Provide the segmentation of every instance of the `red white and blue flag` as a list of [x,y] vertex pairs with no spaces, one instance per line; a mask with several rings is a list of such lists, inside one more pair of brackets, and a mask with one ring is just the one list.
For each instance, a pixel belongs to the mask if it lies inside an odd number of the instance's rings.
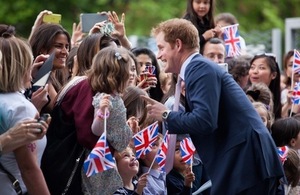
[[293,104],[295,104],[299,105],[300,103],[300,82],[296,82],[294,86],[294,89],[292,93],[292,97],[291,99]]
[[299,73],[300,71],[300,52],[295,49],[294,50],[294,54],[293,65],[293,69],[294,73]]
[[241,46],[239,33],[238,28],[238,24],[233,25],[222,27],[223,31],[223,37],[225,44],[226,53],[226,57],[233,57],[241,55]]
[[152,144],[156,141],[158,134],[158,122],[154,122],[154,123],[150,125],[144,129],[137,133],[133,136],[135,146],[136,154],[136,158],[140,158],[141,156],[146,154],[152,150]]
[[288,147],[286,146],[282,146],[284,147],[278,147],[277,150],[279,157],[282,163],[284,163],[286,161],[287,157]]
[[160,167],[161,171],[165,171],[166,157],[168,150],[169,139],[170,135],[169,136],[168,132],[167,130],[162,143],[160,149],[157,154],[156,159],[157,162]]
[[108,146],[108,144],[106,138],[106,133],[104,132],[100,137],[95,146],[85,161],[83,167],[85,172],[88,177],[97,173],[116,167],[115,159],[113,157]]
[[195,148],[194,143],[193,145],[191,138],[189,137],[187,137],[183,139],[180,143],[180,148],[181,152],[182,160],[189,165],[192,165],[192,161],[193,155],[194,154],[196,149]]

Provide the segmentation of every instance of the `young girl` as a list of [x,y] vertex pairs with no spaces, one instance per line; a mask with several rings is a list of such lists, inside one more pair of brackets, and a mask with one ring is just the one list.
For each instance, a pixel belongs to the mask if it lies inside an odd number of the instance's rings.
[[115,157],[118,170],[122,178],[123,183],[123,187],[119,188],[114,194],[129,195],[139,195],[143,194],[143,190],[147,183],[147,178],[148,174],[146,173],[142,175],[137,179],[136,176],[138,172],[139,168],[139,163],[135,156],[134,149],[129,146],[124,150],[115,154]]
[[[94,135],[99,136],[104,132],[104,120],[107,120],[106,127],[106,131],[107,139],[111,147],[111,151],[113,154],[115,149],[118,153],[119,152],[125,149],[128,145],[132,136],[132,132],[127,123],[125,106],[121,96],[128,84],[129,78],[130,57],[128,52],[123,49],[103,48],[104,52],[99,53],[106,53],[106,56],[97,54],[93,61],[93,65],[92,69],[99,74],[98,78],[92,78],[101,82],[98,91],[93,98],[92,104],[95,108],[94,113],[94,118],[91,129]],[[121,183],[121,179],[116,169],[111,169],[107,171],[99,173],[96,176],[87,178],[83,176],[84,181],[87,181],[87,184],[91,183],[95,184],[93,188],[89,187],[85,188],[86,191],[94,192],[91,194],[100,193],[99,190],[104,194],[112,194],[117,188],[113,190],[113,188],[122,186]],[[123,71],[127,72],[126,74],[122,73]],[[104,186],[104,181],[105,183],[105,189]]]
[[141,95],[149,95],[144,90],[136,86],[130,86],[125,89],[125,90],[122,96],[126,110],[127,121],[133,132],[133,134],[137,133],[140,129],[139,125],[144,123],[147,117],[147,111],[146,106],[147,104],[144,99],[141,98]]
[[284,189],[285,195],[299,195],[300,193],[300,188],[299,184],[300,176],[300,168],[299,170],[300,163],[300,159],[299,155],[296,150],[291,149],[287,149],[286,154],[286,155],[283,160],[282,158],[283,167],[285,174],[287,182],[288,183],[284,183]]
[[252,104],[258,113],[261,117],[263,122],[268,129],[269,130],[270,130],[272,123],[273,125],[274,120],[273,113],[266,108],[266,105],[262,104],[264,103],[258,102],[252,102]]
[[200,48],[203,48],[204,45],[207,40],[213,37],[218,37],[221,33],[221,28],[219,27],[215,27],[213,13],[214,15],[214,0],[187,0],[187,5],[186,12],[183,18],[188,20],[192,22],[197,29],[199,34],[200,42]]

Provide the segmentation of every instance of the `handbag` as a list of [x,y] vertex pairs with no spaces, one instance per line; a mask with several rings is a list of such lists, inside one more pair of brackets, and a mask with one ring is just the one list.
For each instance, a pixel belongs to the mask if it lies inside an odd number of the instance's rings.
[[51,114],[52,119],[47,132],[47,143],[42,159],[41,164],[41,168],[43,172],[49,190],[52,195],[71,194],[78,194],[78,195],[82,194],[81,181],[81,176],[80,171],[84,161],[83,155],[85,148],[80,145],[77,141],[75,126],[74,122],[69,122],[64,120],[64,115],[63,111],[60,106],[60,104],[64,96],[70,88],[80,82],[82,80],[78,79],[64,89],[60,95],[56,104]]
[[5,172],[12,183],[12,185],[15,190],[17,194],[17,195],[21,195],[23,194],[22,192],[22,188],[21,190],[20,184],[18,180],[18,179],[15,178],[9,171],[5,169],[1,163],[0,164],[0,169],[1,169]]

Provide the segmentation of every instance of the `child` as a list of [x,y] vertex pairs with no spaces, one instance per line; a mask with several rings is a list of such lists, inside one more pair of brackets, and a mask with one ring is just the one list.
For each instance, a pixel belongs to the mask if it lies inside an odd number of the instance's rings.
[[221,28],[219,27],[215,27],[213,13],[214,15],[214,0],[187,0],[187,5],[186,12],[183,18],[192,22],[197,29],[199,34],[200,42],[200,48],[203,48],[204,45],[207,40],[213,37],[218,37],[221,33]]
[[[167,195],[167,191],[165,183],[166,177],[165,173],[160,171],[160,167],[156,161],[155,158],[158,151],[159,150],[163,140],[163,135],[159,133],[157,140],[153,143],[151,152],[147,153],[146,155],[142,156],[140,160],[141,164],[141,169],[142,173],[147,173],[149,172],[147,184],[144,189],[143,192],[144,195]],[[149,170],[150,166],[151,167],[150,172]],[[152,164],[153,160],[154,162],[152,166]]]
[[166,180],[166,182],[168,194],[177,195],[187,195],[192,194],[192,183],[195,179],[194,173],[192,172],[191,167],[187,166],[187,165],[182,159],[180,148],[180,140],[181,142],[180,135],[177,139],[175,151],[174,161],[173,168],[167,175]]
[[123,187],[119,188],[114,194],[131,195],[141,195],[143,194],[143,190],[146,185],[147,181],[147,173],[140,176],[140,177],[137,181],[136,176],[137,172],[138,174],[139,167],[139,163],[136,158],[133,147],[128,146],[126,149],[121,152],[116,153],[115,156],[117,167],[118,170],[122,178],[123,183]]
[[271,128],[271,134],[275,143],[277,147],[287,146],[295,150],[299,150],[300,148],[300,122],[296,119],[292,117],[287,117],[289,118],[283,118],[276,120],[273,124]]
[[[122,151],[128,144],[132,136],[131,128],[127,124],[126,113],[126,109],[123,101],[120,94],[124,92],[125,88],[127,87],[129,76],[124,77],[118,81],[119,75],[117,75],[115,71],[120,68],[123,64],[119,63],[119,62],[123,61],[123,56],[117,50],[112,59],[105,61],[104,59],[101,65],[98,66],[104,66],[98,71],[103,71],[104,74],[98,79],[103,79],[107,81],[107,85],[103,86],[104,90],[95,94],[92,103],[95,109],[94,114],[94,120],[92,126],[92,131],[96,136],[100,136],[103,132],[104,128],[104,119],[107,119],[107,137],[111,145],[118,151]],[[109,60],[112,63],[108,63]]]
[[299,155],[296,150],[291,149],[287,149],[286,155],[283,160],[283,167],[285,174],[287,182],[287,184],[284,184],[284,190],[286,195],[299,195],[300,193],[299,178],[300,180],[300,168],[299,170],[300,163],[300,159]]
[[[120,48],[108,48],[103,49],[94,57],[93,62],[92,69],[98,77],[91,77],[91,85],[97,86],[97,92],[93,97],[92,105],[94,106],[94,119],[91,126],[92,133],[97,136],[100,136],[104,131],[105,119],[106,121],[106,133],[112,155],[115,151],[119,152],[123,151],[128,145],[132,137],[132,132],[127,123],[125,106],[120,94],[122,94],[128,85],[129,77],[129,73],[131,58],[128,50]],[[117,170],[115,169],[110,169],[87,178],[83,173],[83,188],[86,193],[95,194],[112,194],[117,189],[122,186],[122,179]]]
[[130,86],[125,89],[125,90],[122,96],[123,101],[126,108],[127,121],[133,132],[133,134],[137,133],[140,130],[139,125],[144,123],[145,119],[146,121],[147,113],[146,104],[145,100],[141,98],[141,95],[145,95],[148,96],[147,92],[140,88],[136,86]]
[[274,117],[273,113],[269,111],[263,103],[259,102],[252,102],[252,104],[258,113],[261,117],[263,122],[270,132],[271,125],[272,125],[274,121]]

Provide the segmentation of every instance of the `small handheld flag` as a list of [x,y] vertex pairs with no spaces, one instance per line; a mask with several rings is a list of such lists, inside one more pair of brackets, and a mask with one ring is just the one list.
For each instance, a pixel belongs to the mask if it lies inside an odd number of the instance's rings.
[[277,150],[279,157],[282,163],[284,163],[287,159],[288,147],[286,146],[282,146],[284,147],[278,147]]
[[144,129],[140,131],[133,136],[135,146],[136,154],[136,158],[140,158],[141,156],[146,154],[152,150],[152,144],[155,142],[158,135],[158,122],[154,122],[154,123],[150,125]]
[[188,137],[184,139],[180,142],[180,147],[182,158],[182,160],[188,164],[188,165],[192,165],[192,161],[193,155],[196,149],[195,148],[194,143],[193,145],[192,141],[190,137]]
[[295,73],[299,73],[300,71],[300,52],[295,49],[294,50],[293,68],[293,72]]
[[221,28],[224,30],[223,37],[225,44],[226,54],[227,56],[225,57],[233,57],[241,55],[241,46],[239,33],[238,28],[238,24],[234,24],[236,25],[232,25]]
[[106,138],[106,133],[104,132],[100,137],[95,146],[85,161],[83,167],[85,172],[88,177],[97,173],[113,168],[116,166],[115,161],[110,151]]
[[166,156],[168,151],[168,145],[170,134],[169,136],[168,132],[167,130],[165,135],[159,151],[158,152],[156,156],[156,160],[162,171],[165,171]]

